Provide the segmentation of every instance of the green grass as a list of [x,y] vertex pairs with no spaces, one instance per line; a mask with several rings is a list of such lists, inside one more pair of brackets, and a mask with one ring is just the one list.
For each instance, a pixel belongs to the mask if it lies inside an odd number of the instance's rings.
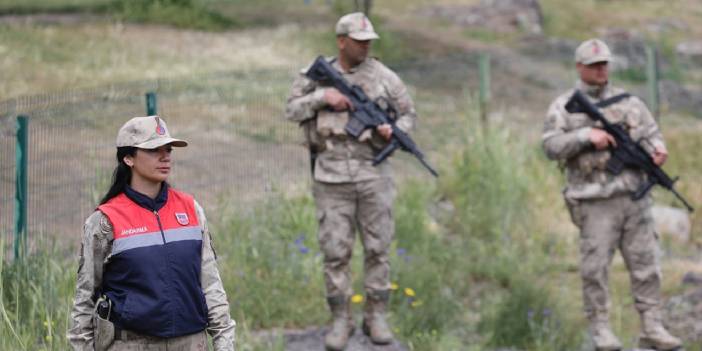
[[[551,272],[540,254],[527,239],[526,218],[527,182],[518,178],[513,171],[528,160],[511,158],[515,149],[523,146],[506,142],[507,135],[497,133],[470,145],[471,150],[488,150],[484,152],[459,152],[453,173],[445,174],[437,189],[423,187],[411,182],[402,188],[396,207],[397,237],[392,256],[392,281],[398,288],[392,295],[391,320],[397,335],[415,350],[450,350],[459,345],[491,344],[553,350],[574,347],[580,343],[579,325],[571,323],[572,319],[562,317],[564,306],[553,303],[553,296],[548,292],[530,290],[520,295],[526,285],[522,279],[537,279],[544,271]],[[241,266],[240,281],[231,288],[242,309],[240,318],[247,320],[247,310],[257,311],[257,323],[261,327],[317,325],[324,323],[328,317],[324,304],[321,277],[321,261],[308,253],[299,253],[300,246],[314,250],[314,209],[311,200],[306,197],[301,199],[275,200],[263,207],[265,215],[258,211],[244,218],[253,218],[224,225],[244,238],[255,238],[260,244],[248,245],[240,243],[247,255],[235,255],[223,260],[246,257],[245,262],[233,261],[223,266],[232,267]],[[548,316],[534,321],[534,326],[504,335],[502,319],[515,315],[524,315],[530,309],[548,310]],[[491,338],[466,338],[460,329],[470,327],[463,312],[488,314],[497,310],[495,320],[480,324],[481,331]],[[458,209],[442,221],[430,216],[427,209],[437,198],[448,199]],[[468,298],[474,294],[488,302],[480,308],[473,310]],[[490,286],[490,291],[502,291],[498,294],[476,292],[475,286]],[[355,271],[359,273],[360,251],[357,246],[355,257]],[[259,247],[266,247],[273,258],[264,258]],[[255,290],[267,304],[249,297]],[[359,292],[360,272],[354,284]],[[408,294],[406,288],[411,288],[414,294]]]
[[[471,310],[468,297],[475,293],[472,281],[479,281],[504,291],[518,287],[509,276],[521,263],[500,253],[495,241],[502,242],[519,220],[524,189],[515,197],[505,196],[512,188],[499,186],[483,189],[479,180],[471,180],[468,188],[453,189],[451,184],[469,174],[475,179],[487,179],[499,173],[505,183],[513,183],[508,170],[516,166],[508,157],[508,148],[496,147],[482,157],[460,158],[456,174],[446,174],[446,184],[440,183],[437,188],[420,186],[412,181],[401,187],[396,207],[396,239],[391,253],[392,281],[397,287],[391,298],[390,319],[398,337],[416,350],[452,350],[461,345],[486,343],[485,339],[466,339],[462,331],[466,311]],[[271,198],[247,213],[224,207],[210,218],[220,268],[231,303],[231,310],[249,350],[270,348],[251,338],[247,331],[274,328],[297,328],[325,324],[329,317],[323,298],[322,259],[317,247],[315,209],[310,196],[288,198],[281,195]],[[2,268],[2,309],[8,316],[0,331],[6,349],[63,349],[75,275],[75,256],[41,245],[39,251],[23,260]],[[465,200],[483,201],[491,197],[503,197],[503,201],[491,201],[456,212],[440,221],[429,214],[428,209],[436,198],[447,198],[463,207],[469,203]],[[357,292],[362,292],[361,249],[356,247],[354,258],[354,284]],[[515,214],[497,219],[497,215],[507,204]],[[480,219],[466,213],[484,208]],[[511,254],[518,251],[518,243],[509,244]],[[500,300],[495,300],[483,309],[501,305]],[[488,332],[495,332],[499,327],[485,327]],[[522,310],[529,301],[516,303]],[[360,318],[361,305],[353,308]]]
[[232,18],[227,17],[204,6],[202,1],[194,0],[70,0],[46,0],[30,2],[18,2],[12,0],[7,3],[0,5],[0,14],[33,14],[37,13],[64,14],[70,13],[77,14],[100,14],[110,16],[118,20],[137,23],[148,23],[169,25],[180,28],[188,28],[214,31],[237,27],[237,22]]
[[577,348],[581,341],[579,332],[572,324],[568,324],[563,315],[564,306],[554,305],[553,301],[549,295],[545,296],[541,288],[532,282],[533,276],[526,279],[514,279],[511,292],[505,296],[503,301],[494,307],[494,311],[486,313],[486,317],[479,326],[479,330],[490,335],[488,345],[495,347],[516,347],[520,349],[539,350],[572,350]]
[[[443,174],[436,185],[428,185],[424,179],[410,180],[400,186],[396,207],[396,238],[391,251],[391,282],[398,288],[392,292],[389,318],[397,337],[413,350],[478,350],[513,347],[523,350],[577,350],[583,346],[585,325],[580,308],[579,282],[572,229],[564,230],[552,226],[555,221],[564,220],[558,190],[561,180],[556,170],[543,156],[539,147],[514,137],[497,124],[484,135],[475,129],[453,147],[452,155],[438,164]],[[262,329],[302,328],[327,324],[329,316],[324,300],[321,257],[316,241],[315,207],[310,195],[294,196],[275,195],[250,209],[222,206],[209,216],[220,269],[238,327],[240,350],[282,350],[281,337],[260,341],[255,332]],[[50,242],[36,244],[37,250],[23,260],[11,262],[0,257],[0,349],[66,350],[65,332],[69,325],[69,313],[75,280],[76,255]],[[623,264],[616,259],[612,272],[612,325],[625,341],[636,336],[636,320]],[[355,292],[362,292],[362,251],[358,243],[353,258]],[[698,159],[676,156],[670,163],[671,172],[697,165]],[[690,144],[677,142],[670,143],[671,153],[696,144],[691,138]],[[355,318],[360,319],[362,305],[354,305]],[[672,132],[681,133],[673,120],[668,126]]]
[[[392,249],[392,281],[399,288],[392,293],[390,319],[397,336],[413,350],[483,350],[493,347],[515,347],[525,350],[577,350],[582,346],[585,327],[577,271],[577,232],[569,223],[559,191],[564,180],[553,162],[545,160],[537,142],[528,140],[512,126],[497,124],[484,136],[478,131],[474,108],[465,98],[438,82],[436,90],[413,87],[421,117],[419,146],[434,146],[428,157],[441,171],[441,179],[429,187],[424,177],[401,185],[396,207],[397,234]],[[141,78],[148,72],[158,76],[248,67],[245,60],[228,60],[246,51],[256,50],[264,43],[278,43],[268,51],[257,52],[255,66],[276,66],[278,61],[312,59],[316,53],[335,54],[333,27],[337,14],[325,6],[280,5],[281,11],[267,15],[266,7],[276,5],[274,0],[211,1],[191,2],[195,6],[224,13],[237,24],[264,26],[289,23],[291,18],[313,19],[282,30],[246,31],[255,45],[234,46],[222,56],[212,56],[192,41],[177,52],[167,50],[150,37],[122,36],[119,25],[103,24],[73,27],[0,27],[0,52],[6,56],[2,67],[8,72],[0,96],[15,96],[8,91],[35,92],[63,86]],[[317,247],[313,200],[308,196],[275,196],[247,211],[234,206],[209,213],[223,277],[237,325],[240,350],[281,350],[281,338],[265,341],[257,340],[255,332],[261,329],[316,326],[325,324],[329,317],[323,298],[322,266]],[[47,242],[37,244],[35,253],[16,263],[0,256],[0,350],[66,350],[65,336],[77,265],[77,255]],[[688,118],[664,116],[662,123],[672,158],[665,168],[672,175],[680,175],[679,191],[697,204],[702,197],[699,157],[688,151],[700,149],[700,124]],[[590,14],[593,3],[616,11],[616,2],[560,3],[544,1],[548,33],[575,37],[591,35],[600,22]],[[620,260],[615,260],[611,279],[613,300],[612,323],[618,334],[630,344],[638,332],[625,269]],[[374,44],[373,54],[388,62],[424,53],[412,49],[412,40],[379,18],[373,21],[382,38]],[[243,107],[239,112],[227,114],[236,123],[246,122],[252,102],[246,99],[272,88],[276,92],[288,89],[289,80],[269,79],[256,86],[241,78],[241,85],[226,91],[226,98]],[[354,258],[354,290],[361,292],[361,248],[357,245]],[[664,275],[665,295],[679,292],[679,273]],[[664,241],[667,250],[692,256],[696,245],[678,245]],[[97,1],[43,1],[46,6],[86,6]],[[268,142],[281,136],[265,127],[251,138]],[[693,215],[693,243],[699,244],[699,211]],[[97,197],[107,175],[98,175],[91,193]],[[487,42],[494,41],[490,33],[472,32],[469,36]],[[656,191],[657,200],[663,203],[676,203],[667,193]],[[228,44],[231,33],[208,33]],[[148,2],[160,13],[166,2]],[[266,113],[275,114],[274,102],[265,103]],[[392,1],[392,9],[402,9],[406,2]],[[658,1],[652,1],[642,6],[648,12]],[[568,15],[585,11],[587,19]],[[572,26],[564,26],[563,18],[573,19]],[[388,10],[378,1],[378,13]],[[404,288],[411,288],[416,296],[408,296]],[[357,319],[362,306],[354,305]],[[164,32],[177,35],[181,32],[169,29]],[[152,19],[132,19],[152,24]],[[637,79],[640,72],[628,72]]]
[[3,0],[0,3],[0,14],[21,14],[44,13],[69,13],[82,12],[94,9],[101,6],[104,6],[114,0],[29,0]]
[[222,30],[232,28],[236,26],[237,22],[233,19],[220,14],[205,7],[196,0],[116,0],[107,6],[105,13],[114,15],[117,18],[126,21],[140,23],[149,23],[170,25],[181,28],[189,28],[203,30]]
[[69,347],[64,336],[69,326],[68,312],[71,306],[71,297],[75,284],[75,264],[65,250],[61,250],[59,244],[43,242],[38,244],[44,249],[20,260],[8,261],[0,254],[0,349],[7,350],[64,350]]

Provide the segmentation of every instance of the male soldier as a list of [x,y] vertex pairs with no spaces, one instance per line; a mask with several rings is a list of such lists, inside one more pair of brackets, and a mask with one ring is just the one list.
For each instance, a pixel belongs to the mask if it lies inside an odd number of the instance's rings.
[[[385,319],[390,287],[388,250],[394,235],[392,209],[395,192],[391,166],[387,160],[376,166],[372,165],[373,156],[391,139],[391,125],[385,124],[374,130],[368,130],[357,140],[347,135],[344,129],[353,108],[349,99],[336,89],[308,79],[304,69],[293,83],[286,109],[286,118],[302,125],[313,158],[313,193],[317,208],[319,246],[324,255],[324,273],[328,304],[333,317],[332,327],[325,337],[326,348],[334,350],[343,350],[354,328],[349,302],[352,292],[349,265],[355,238],[355,227],[359,229],[364,251],[366,305],[364,311],[363,330],[375,344],[388,344],[394,339]],[[413,128],[416,116],[412,101],[405,86],[398,76],[376,59],[368,57],[371,41],[379,38],[367,17],[361,12],[341,16],[336,26],[338,57],[329,60],[333,67],[338,70],[349,83],[360,86],[369,97],[397,110],[396,126],[407,133]]]
[[[617,146],[614,138],[586,115],[581,113],[569,114],[564,107],[575,90],[571,89],[557,98],[550,106],[544,126],[543,147],[548,158],[558,161],[566,170],[567,185],[564,190],[564,196],[574,224],[580,229],[581,276],[583,283],[584,310],[590,323],[590,330],[597,350],[619,350],[623,347],[610,328],[608,317],[610,303],[608,293],[608,269],[616,248],[620,250],[629,271],[635,305],[641,317],[642,332],[639,338],[640,347],[661,350],[675,350],[681,348],[681,341],[668,333],[662,324],[660,287],[661,279],[656,253],[658,244],[651,212],[651,199],[649,195],[637,201],[632,200],[631,194],[643,184],[644,174],[639,170],[627,168],[619,176],[606,171],[606,164],[610,157],[610,148]],[[656,123],[640,98],[623,94],[623,90],[612,87],[608,79],[608,63],[612,61],[611,51],[602,40],[592,39],[582,43],[575,51],[576,68],[580,78],[575,87],[596,104],[611,123],[622,125],[632,138],[643,146],[659,166],[665,162],[668,154],[661,134]]]

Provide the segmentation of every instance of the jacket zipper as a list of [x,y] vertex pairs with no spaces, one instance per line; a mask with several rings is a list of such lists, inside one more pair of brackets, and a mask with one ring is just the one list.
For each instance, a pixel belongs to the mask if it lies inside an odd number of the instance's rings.
[[[162,239],[163,241],[164,247],[164,249],[166,244],[165,235],[160,219],[160,217],[157,211],[158,210],[153,210],[153,212],[156,217],[160,232],[161,232]],[[168,261],[169,261],[167,252],[166,250],[166,254],[164,257],[165,264],[164,267],[168,267]],[[175,315],[175,308],[172,312],[172,316],[173,316]],[[168,270],[164,270],[165,274],[168,275]],[[169,299],[170,295],[169,293],[167,299],[171,300]],[[175,320],[174,316],[170,320]]]
[[155,210],[152,212],[155,214],[160,231],[164,246],[166,243],[165,236],[160,219],[160,217],[157,211]]

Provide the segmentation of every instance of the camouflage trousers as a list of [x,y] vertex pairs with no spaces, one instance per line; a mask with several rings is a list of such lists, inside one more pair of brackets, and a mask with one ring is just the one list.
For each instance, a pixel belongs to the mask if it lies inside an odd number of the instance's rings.
[[588,200],[581,200],[576,204],[569,204],[573,221],[580,229],[580,271],[583,284],[584,309],[587,316],[591,321],[607,319],[610,305],[608,290],[608,271],[616,249],[619,249],[629,272],[631,287],[636,309],[641,312],[657,307],[661,300],[660,294],[661,276],[659,264],[657,259],[658,239],[655,232],[651,209],[651,200],[649,196],[634,202],[627,194],[604,199]]
[[356,228],[358,229],[364,250],[364,286],[366,291],[388,290],[390,286],[389,275],[389,250],[394,234],[394,222],[392,208],[395,195],[395,186],[391,178],[384,177],[355,183],[326,183],[315,181],[313,185],[313,192],[317,209],[317,217],[319,226],[318,237],[320,248],[324,256],[324,273],[327,296],[351,296],[352,292],[350,272],[350,262],[354,245]]
[[115,340],[108,349],[110,351],[208,351],[208,342],[207,335],[205,331],[183,336],[170,338],[162,338],[143,335],[128,331],[123,331],[122,336],[119,340]]

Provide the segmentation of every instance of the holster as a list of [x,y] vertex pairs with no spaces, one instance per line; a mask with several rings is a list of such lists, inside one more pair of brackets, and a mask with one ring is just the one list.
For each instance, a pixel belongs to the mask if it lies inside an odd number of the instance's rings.
[[113,344],[115,337],[115,328],[113,324],[109,319],[112,309],[112,302],[104,295],[97,300],[94,316],[94,329],[95,351],[106,351]]

